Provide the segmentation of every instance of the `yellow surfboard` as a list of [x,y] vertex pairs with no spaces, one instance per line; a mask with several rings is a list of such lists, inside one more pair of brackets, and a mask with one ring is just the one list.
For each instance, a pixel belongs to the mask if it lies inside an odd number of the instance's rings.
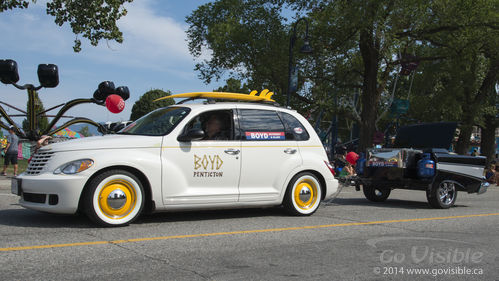
[[166,99],[175,98],[203,98],[228,99],[250,101],[264,101],[275,102],[271,97],[273,94],[273,92],[269,92],[269,90],[265,89],[261,93],[257,95],[258,91],[253,91],[249,94],[236,93],[218,92],[200,92],[184,93],[172,95],[167,96],[156,99],[154,102]]

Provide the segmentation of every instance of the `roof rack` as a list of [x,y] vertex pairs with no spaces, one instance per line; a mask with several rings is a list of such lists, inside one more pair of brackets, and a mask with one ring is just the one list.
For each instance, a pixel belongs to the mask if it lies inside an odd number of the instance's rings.
[[154,102],[166,99],[177,98],[187,98],[177,103],[178,104],[197,99],[207,99],[212,100],[216,99],[227,100],[235,100],[249,102],[258,102],[272,104],[278,104],[271,98],[274,92],[270,92],[267,88],[259,93],[255,90],[248,94],[237,93],[217,92],[200,92],[184,93],[180,94],[170,95],[156,99]]

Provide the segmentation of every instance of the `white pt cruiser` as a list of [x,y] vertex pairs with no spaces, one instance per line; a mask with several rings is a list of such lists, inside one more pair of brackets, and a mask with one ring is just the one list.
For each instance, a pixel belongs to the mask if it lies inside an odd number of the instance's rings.
[[227,102],[179,104],[156,110],[139,119],[117,134],[93,137],[47,145],[34,155],[26,171],[12,181],[12,192],[20,196],[20,204],[26,208],[52,213],[73,214],[79,211],[83,212],[96,223],[107,226],[127,225],[144,212],[277,206],[282,205],[294,215],[310,215],[318,209],[321,200],[331,197],[339,187],[319,138],[307,120],[295,111],[272,105],[243,102]]

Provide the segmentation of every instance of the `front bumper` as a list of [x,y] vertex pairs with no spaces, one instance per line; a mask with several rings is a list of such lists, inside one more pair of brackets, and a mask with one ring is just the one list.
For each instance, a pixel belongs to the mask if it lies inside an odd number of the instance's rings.
[[64,214],[73,214],[77,212],[79,202],[83,189],[88,177],[83,175],[57,175],[50,173],[31,176],[25,175],[21,175],[18,177],[21,181],[21,192],[20,205],[26,208],[46,212]]

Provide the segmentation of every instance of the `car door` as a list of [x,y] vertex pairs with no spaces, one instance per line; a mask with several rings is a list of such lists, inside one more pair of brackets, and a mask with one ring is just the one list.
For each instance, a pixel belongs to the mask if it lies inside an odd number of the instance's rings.
[[276,110],[248,109],[238,109],[242,149],[241,176],[239,187],[240,196],[238,201],[245,202],[263,202],[268,201],[273,202],[280,200],[280,196],[290,172],[301,165],[302,161],[296,140],[285,132],[287,131]]
[[167,143],[163,145],[162,158],[162,180],[163,200],[165,205],[215,204],[220,203],[235,203],[238,199],[238,185],[240,173],[240,141],[234,139],[234,110],[217,110],[204,112],[192,118],[184,127],[180,134],[192,129],[203,129],[206,133],[207,129],[205,125],[211,116],[218,115],[223,121],[222,133],[218,137],[210,138],[206,135],[204,139],[182,142],[177,140],[177,136],[173,136],[168,139]]

